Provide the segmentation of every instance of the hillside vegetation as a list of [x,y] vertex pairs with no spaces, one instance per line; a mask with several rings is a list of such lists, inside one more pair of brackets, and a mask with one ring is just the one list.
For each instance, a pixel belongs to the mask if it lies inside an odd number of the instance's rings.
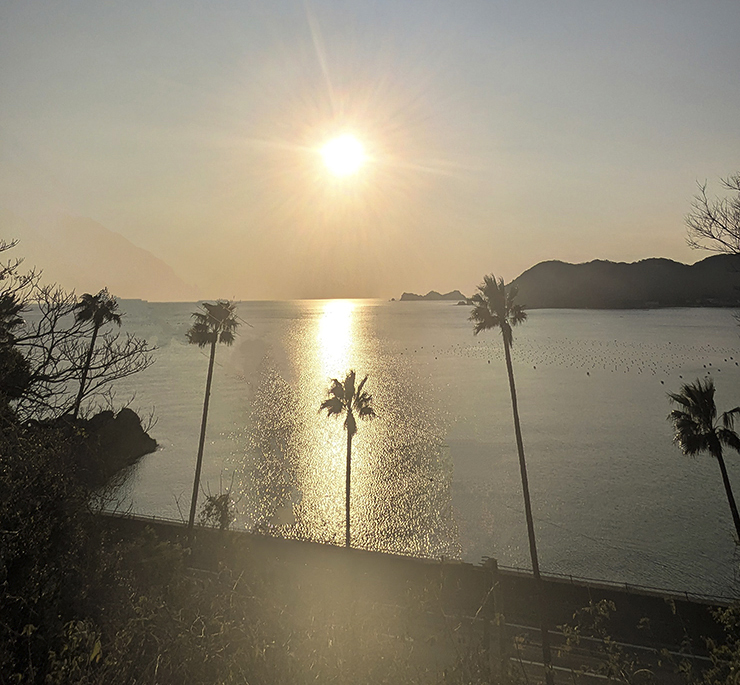
[[692,265],[688,265],[661,258],[653,258],[631,263],[618,263],[600,260],[579,264],[551,261],[541,262],[523,273],[510,284],[519,288],[518,300],[529,309],[546,308],[624,309],[633,308],[701,306],[740,306],[740,255],[714,255]]

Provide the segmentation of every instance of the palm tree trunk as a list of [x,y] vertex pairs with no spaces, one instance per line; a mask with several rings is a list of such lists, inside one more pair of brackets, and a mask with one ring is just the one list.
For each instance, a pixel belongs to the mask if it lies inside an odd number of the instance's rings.
[[511,398],[515,432],[520,468],[531,559],[540,608],[540,615],[543,661],[547,685],[553,685],[554,683],[546,609],[544,587],[540,574],[528,483],[526,464],[519,418],[518,407],[510,349],[509,341],[504,333],[503,337],[505,355]]
[[188,526],[188,532],[192,531],[194,524],[202,464],[206,431],[207,418],[213,371],[216,348],[216,340],[212,341],[205,393],[200,435],[196,467]]
[[90,344],[82,371],[80,386],[75,402],[73,410],[73,418],[76,419],[78,415],[82,399],[83,400],[86,381],[90,366],[98,332],[100,326],[96,324],[94,327]]
[[350,430],[347,430],[347,443],[346,466],[346,482],[345,523],[345,545],[348,549],[350,546],[350,503],[351,481],[351,454],[352,434]]
[[730,507],[738,539],[740,541],[740,518],[733,494],[727,471],[721,451],[719,454],[715,454],[720,466],[723,481],[727,497]]

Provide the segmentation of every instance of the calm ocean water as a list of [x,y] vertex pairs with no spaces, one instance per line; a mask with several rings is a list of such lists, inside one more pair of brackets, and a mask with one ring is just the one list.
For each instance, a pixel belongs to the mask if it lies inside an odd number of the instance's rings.
[[[368,377],[378,419],[361,424],[353,445],[353,540],[357,546],[435,557],[456,557],[478,563],[483,556],[495,557],[502,566],[528,567],[528,550],[507,380],[499,332],[473,336],[467,308],[453,304],[361,301],[242,302],[237,312],[245,322],[234,347],[218,349],[203,471],[203,490],[214,494],[230,488],[236,498],[240,527],[342,544],[345,435],[340,422],[317,412],[332,377],[342,377],[351,368]],[[736,568],[732,524],[717,464],[710,457],[688,458],[672,445],[666,393],[708,373],[715,380],[720,411],[740,404],[740,329],[730,309],[675,309],[630,311],[534,310],[525,324],[515,329],[514,363],[542,571],[712,594],[735,594]],[[129,400],[143,414],[153,409],[158,421],[151,431],[161,448],[140,462],[121,491],[122,507],[141,513],[179,518],[188,514],[208,358],[206,353],[184,341],[193,305],[123,301],[126,327],[159,346],[156,365],[119,388],[118,402]],[[740,497],[740,455],[728,454],[729,473]]]

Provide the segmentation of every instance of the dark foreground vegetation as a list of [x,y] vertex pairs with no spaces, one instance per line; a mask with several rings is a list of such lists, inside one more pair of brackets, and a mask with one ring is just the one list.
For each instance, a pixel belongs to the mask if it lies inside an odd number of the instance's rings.
[[[538,638],[504,624],[536,625],[539,612],[535,588],[527,577],[496,580],[492,569],[461,564],[407,560],[389,555],[199,528],[189,538],[186,526],[159,525],[97,515],[89,490],[36,457],[30,465],[23,490],[34,498],[24,509],[17,497],[1,513],[17,535],[4,535],[0,600],[0,682],[15,683],[508,683],[537,682],[541,670],[528,664],[539,659]],[[732,683],[740,660],[740,623],[734,609],[722,614],[728,632],[706,629],[716,648],[696,636],[697,614],[655,598],[647,618],[634,609],[643,605],[614,592],[599,600],[594,591],[549,587],[551,616],[559,623],[552,646],[558,670],[555,682],[594,682],[577,674],[589,670],[618,683]],[[621,643],[649,644],[652,650],[635,652]],[[575,614],[567,609],[571,597],[586,606]],[[708,655],[713,661],[682,658],[682,653]],[[57,458],[60,453],[50,449],[40,454]],[[9,507],[20,508],[16,516],[7,516]]]
[[[2,439],[1,545],[0,552],[0,683],[306,683],[489,682],[491,661],[482,641],[458,642],[459,616],[444,614],[444,587],[458,587],[432,575],[417,582],[368,574],[361,560],[346,555],[328,567],[301,555],[283,564],[266,553],[251,559],[228,556],[225,533],[214,529],[210,540],[188,539],[185,527],[180,541],[160,537],[151,529],[117,527],[96,512],[102,503],[98,492],[88,486],[77,461],[75,436],[53,430],[5,432]],[[338,549],[344,555],[363,553]]]

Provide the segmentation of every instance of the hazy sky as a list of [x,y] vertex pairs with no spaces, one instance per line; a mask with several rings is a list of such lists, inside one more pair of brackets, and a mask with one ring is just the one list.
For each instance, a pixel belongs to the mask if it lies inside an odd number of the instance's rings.
[[[706,255],[686,248],[683,219],[700,179],[719,192],[718,179],[740,169],[740,1],[493,1],[347,0],[200,2],[0,0],[0,206],[30,218],[47,211],[90,217],[168,262],[186,281],[198,283],[204,296],[255,299],[306,297],[391,297],[405,290],[472,290],[486,272],[510,279],[540,260],[634,260],[657,255],[692,262]],[[331,136],[347,130],[364,142],[371,161],[355,176],[337,181],[324,167],[317,150]]]

